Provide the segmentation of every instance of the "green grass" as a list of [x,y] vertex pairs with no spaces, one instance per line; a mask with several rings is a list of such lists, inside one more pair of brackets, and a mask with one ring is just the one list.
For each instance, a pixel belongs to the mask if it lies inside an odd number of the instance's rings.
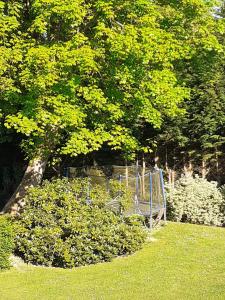
[[225,299],[225,229],[219,228],[171,223],[154,234],[155,240],[145,246],[143,250],[129,257],[116,259],[111,263],[107,263],[70,270],[26,266],[22,266],[0,273],[0,300],[27,299],[31,300],[36,299],[40,300],[51,299],[115,299],[179,299]]

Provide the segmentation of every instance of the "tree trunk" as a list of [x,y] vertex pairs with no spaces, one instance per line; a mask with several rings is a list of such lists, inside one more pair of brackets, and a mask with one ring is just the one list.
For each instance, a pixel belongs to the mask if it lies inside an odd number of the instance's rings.
[[14,193],[4,207],[2,211],[3,213],[7,213],[8,212],[12,214],[15,214],[19,212],[20,208],[24,206],[24,202],[23,200],[27,190],[29,187],[36,186],[40,184],[45,170],[48,159],[48,157],[44,156],[40,156],[31,160],[28,165],[24,175],[21,182]]
[[142,193],[143,201],[146,201],[145,188],[145,177],[146,167],[145,158],[143,154],[142,167]]
[[129,186],[129,170],[126,162],[125,177],[126,175],[126,188],[130,187]]

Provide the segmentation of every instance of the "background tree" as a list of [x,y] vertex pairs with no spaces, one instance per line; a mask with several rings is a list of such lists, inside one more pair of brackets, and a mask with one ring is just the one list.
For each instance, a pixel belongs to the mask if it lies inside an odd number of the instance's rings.
[[87,1],[83,0],[46,0],[20,1],[0,1],[0,46],[1,84],[0,91],[2,119],[7,129],[13,129],[23,136],[22,146],[29,161],[23,180],[4,210],[8,210],[23,197],[28,186],[39,184],[50,156],[59,153],[74,156],[97,150],[105,143],[114,149],[123,149],[128,156],[140,147],[138,139],[142,125],[148,123],[156,128],[160,127],[165,116],[174,116],[181,113],[179,106],[185,98],[189,98],[189,90],[177,75],[175,66],[198,55],[199,51],[208,52],[212,49],[220,49],[219,44],[214,34],[215,22],[211,14],[211,4],[207,1],[151,1],[147,0],[127,1],[114,0],[110,1],[100,0]]
[[218,11],[216,16],[214,15],[217,26],[215,33],[220,43],[221,47],[220,51],[215,51],[214,47],[206,51],[201,51],[198,55],[194,55],[191,60],[185,62],[186,68],[183,67],[183,62],[177,66],[177,71],[186,83],[191,89],[191,97],[182,104],[186,111],[184,115],[174,118],[165,120],[162,130],[155,133],[155,137],[158,141],[158,150],[165,159],[165,154],[167,148],[168,158],[171,167],[181,168],[187,161],[193,161],[197,168],[198,173],[199,171],[204,177],[208,171],[205,169],[210,168],[209,177],[221,181],[223,165],[222,156],[224,149],[225,136],[224,133],[224,115],[225,113],[224,90],[224,25],[223,8],[218,19]]

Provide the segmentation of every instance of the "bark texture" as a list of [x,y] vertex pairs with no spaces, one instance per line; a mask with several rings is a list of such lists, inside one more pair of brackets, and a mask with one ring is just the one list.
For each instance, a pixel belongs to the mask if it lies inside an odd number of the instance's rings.
[[17,214],[24,204],[24,197],[28,188],[30,187],[39,185],[41,182],[46,166],[48,160],[47,157],[40,157],[42,156],[34,158],[30,161],[28,165],[24,175],[21,182],[14,193],[10,199],[3,208],[2,213],[6,213]]

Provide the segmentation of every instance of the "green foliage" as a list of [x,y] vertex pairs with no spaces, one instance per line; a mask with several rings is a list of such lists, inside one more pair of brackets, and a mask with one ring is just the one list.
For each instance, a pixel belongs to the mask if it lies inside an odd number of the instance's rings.
[[188,222],[196,224],[202,224],[211,225],[222,226],[225,221],[225,213],[224,208],[225,198],[223,198],[221,191],[217,187],[216,182],[210,182],[204,179],[197,177],[184,177],[177,181],[174,190],[173,188],[169,189],[168,198],[169,210],[169,214],[171,219],[177,221],[181,221]]
[[87,194],[88,182],[81,180],[57,180],[52,182],[45,182],[42,187],[34,188],[30,189],[25,201],[26,205],[17,222],[16,251],[24,258],[26,262],[31,262],[35,264],[68,268],[89,264],[94,264],[103,261],[109,261],[114,257],[120,255],[130,254],[141,248],[146,236],[146,234],[139,221],[134,222],[105,208],[109,195],[97,185],[93,188],[90,196],[91,202],[87,201]]
[[[8,299],[12,300],[23,299],[25,294],[25,299],[94,299],[121,299],[125,300],[136,299],[178,299],[182,300],[191,299],[213,299],[220,300],[225,298],[225,287],[224,283],[225,271],[224,267],[225,263],[224,247],[225,231],[220,228],[215,228],[207,226],[199,226],[187,224],[170,223],[161,230],[155,231],[153,236],[155,241],[145,245],[144,249],[135,255],[99,265],[85,267],[85,268],[60,270],[55,268],[38,268],[34,266],[23,265],[20,270],[13,269],[4,273],[0,273],[1,291],[1,299]],[[16,287],[16,293],[12,285]],[[166,277],[166,281],[162,280]]]
[[106,143],[115,149],[122,149],[130,155],[140,147],[139,137],[143,123],[147,123],[156,128],[160,127],[165,116],[174,116],[182,112],[179,107],[183,100],[189,97],[189,91],[177,74],[175,68],[180,62],[187,61],[201,53],[221,50],[214,33],[217,25],[211,13],[212,4],[204,1],[163,1],[133,0],[121,1],[91,0],[93,1],[76,0],[64,1],[35,0],[28,2],[10,0],[6,2],[0,1],[0,89],[1,109],[4,125],[9,129],[13,129],[24,136],[23,148],[30,157],[34,156],[44,148],[48,155],[52,153],[52,149],[58,148],[58,153],[74,156],[96,150]]
[[7,269],[10,267],[10,263],[9,258],[13,251],[14,247],[14,236],[13,229],[12,225],[10,221],[7,217],[0,216],[0,269]]
[[[186,110],[186,114],[166,119],[162,127],[162,131],[155,132],[159,147],[162,146],[164,154],[167,147],[170,165],[175,165],[173,157],[177,157],[177,160],[190,160],[194,161],[198,165],[203,161],[212,169],[216,169],[216,177],[212,170],[211,175],[218,180],[219,166],[215,166],[223,155],[225,140],[224,124],[225,120],[225,110],[224,69],[225,63],[224,48],[225,44],[224,33],[225,28],[224,24],[224,10],[221,11],[220,18],[216,19],[215,23],[217,27],[214,32],[216,37],[220,44],[220,50],[215,51],[209,47],[207,51],[201,51],[196,54],[187,62],[182,61],[176,65],[177,73],[191,90],[190,98],[185,100],[182,106]],[[197,13],[203,9],[203,1],[195,1],[195,3],[199,2]],[[224,5],[224,1],[218,1],[217,5]],[[202,30],[197,29],[196,34],[202,34]],[[185,1],[179,1],[182,7]],[[202,22],[206,22],[205,17]],[[212,43],[212,38],[209,43]],[[190,11],[193,9],[189,7]]]

